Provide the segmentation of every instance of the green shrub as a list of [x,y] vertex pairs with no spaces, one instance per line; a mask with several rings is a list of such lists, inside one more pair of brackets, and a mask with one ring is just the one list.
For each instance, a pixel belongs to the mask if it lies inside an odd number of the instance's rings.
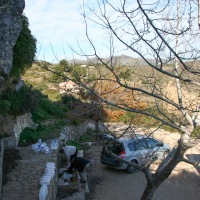
[[19,142],[19,144],[17,145],[22,146],[27,146],[34,143],[35,142],[34,139],[35,130],[31,128],[26,128],[21,132]]
[[34,92],[30,87],[24,86],[22,87],[21,87],[19,91],[16,91],[10,88],[9,88],[1,93],[3,94],[0,95],[0,112],[4,114],[18,115],[26,112],[30,112],[35,106],[37,102],[37,101],[34,96]]
[[42,133],[43,130],[39,130],[38,128],[36,129],[29,128],[25,128],[21,133],[20,135],[19,146],[27,146],[35,143],[39,140],[38,139],[42,138],[41,139],[45,138],[43,134]]
[[32,112],[32,118],[34,122],[36,122],[44,120],[51,118],[51,115],[47,112],[46,111],[41,109],[42,108],[38,108]]
[[47,139],[58,138],[60,133],[59,130],[62,125],[62,123],[58,123],[58,124],[50,126],[43,126],[39,125],[37,128],[37,129],[30,128],[26,128],[21,132],[19,142],[19,146],[27,146],[35,143],[40,139],[45,142]]
[[29,29],[29,25],[28,18],[24,15],[21,16],[22,24],[22,29],[17,40],[15,45],[13,49],[13,66],[10,73],[10,76],[18,77],[25,72],[25,70],[31,66],[34,60],[35,55],[36,51],[36,43],[37,41],[35,37],[31,34],[31,30]]
[[35,122],[37,122],[43,120],[54,118],[63,118],[64,116],[63,106],[61,105],[57,102],[53,102],[51,101],[47,98],[40,98],[39,101],[37,108],[32,112],[32,117]]
[[80,102],[80,100],[76,98],[72,95],[70,94],[65,94],[67,95],[63,95],[61,98],[62,103],[67,104],[71,102],[75,103],[76,102]]
[[48,99],[42,99],[41,104],[41,108],[50,114],[55,116],[58,117],[63,117],[64,115],[62,111],[62,109],[60,105],[58,105],[60,104],[56,102],[52,102]]

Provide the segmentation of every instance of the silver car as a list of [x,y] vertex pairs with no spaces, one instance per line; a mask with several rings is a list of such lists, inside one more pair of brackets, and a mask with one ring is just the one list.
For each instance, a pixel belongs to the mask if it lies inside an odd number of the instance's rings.
[[[148,137],[140,135],[134,135],[136,136],[132,138],[124,137],[121,138],[116,140],[112,138],[108,138],[107,140],[108,144],[107,148],[112,152],[125,160],[136,164],[140,166],[141,166],[148,163],[151,159],[160,159],[160,160],[164,159],[166,155],[170,150],[170,148],[168,144],[163,144],[162,142],[155,139],[151,137]],[[135,167],[130,166],[123,162],[118,160],[106,153],[105,149],[103,149],[100,156],[100,160],[102,164],[118,169],[125,169],[128,173],[132,173],[136,171]]]

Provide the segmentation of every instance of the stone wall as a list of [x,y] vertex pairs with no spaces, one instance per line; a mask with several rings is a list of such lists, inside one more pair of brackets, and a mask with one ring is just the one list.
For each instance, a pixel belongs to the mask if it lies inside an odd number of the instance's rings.
[[15,44],[21,30],[21,17],[23,10],[25,6],[25,1],[23,0],[0,0],[0,31],[0,50],[1,48],[0,55],[0,93],[4,85],[3,84],[4,80],[9,74],[12,67],[13,53],[13,48]]
[[[78,141],[81,135],[82,135],[88,131],[89,129],[91,130],[95,130],[95,123],[92,121],[87,121],[77,126],[68,126],[64,127],[61,131],[61,134],[64,134],[66,136],[66,140],[73,140]],[[99,126],[99,130],[102,130],[102,127],[100,123]]]
[[1,196],[2,185],[3,175],[3,164],[4,150],[4,145],[3,140],[0,140],[0,198]]
[[19,116],[16,117],[12,116],[0,116],[0,131],[2,135],[8,135],[11,137],[4,138],[4,143],[5,147],[11,147],[9,148],[17,147],[17,146],[19,142],[20,135],[23,129],[27,127],[35,128],[38,126],[32,121],[32,117],[31,113],[26,113],[26,114]]
[[[47,200],[54,200],[56,199],[57,191],[58,175],[59,161],[59,148],[56,150],[52,150],[50,155],[51,156],[40,153],[39,154],[32,152],[31,147],[32,146],[28,146],[23,148],[25,152],[26,155],[21,162],[21,163],[25,162],[29,162],[33,164],[31,165],[37,164],[37,167],[33,169],[35,170],[39,170],[40,171],[34,173],[36,174],[40,174],[41,177],[45,171],[46,163],[49,162],[54,162],[56,165],[56,171],[55,175],[51,181],[50,185],[48,187],[48,193],[46,199]],[[64,127],[61,131],[62,134],[66,135],[68,140],[78,140],[81,135],[82,135],[90,129],[94,130],[96,125],[92,122],[86,122],[77,126],[68,126]],[[14,138],[17,134],[17,137],[19,137],[20,131],[26,126],[33,125],[34,127],[34,124],[32,124],[31,115],[29,114],[25,114],[27,115],[20,116],[16,118],[12,117],[6,119],[10,120],[10,124],[14,119],[15,123],[13,126],[9,126],[6,122],[6,125],[7,129],[12,131],[16,133],[12,135]],[[6,141],[11,143],[11,136],[9,139],[5,138],[1,140],[0,164],[0,189],[1,187],[2,181],[1,183],[2,177],[2,170],[3,158],[4,146],[8,145],[4,142]],[[49,147],[50,147],[50,140],[46,141]],[[39,196],[39,189],[37,186],[38,194]],[[37,179],[37,180],[39,184],[40,178]],[[43,173],[41,173],[41,169],[43,169]],[[14,146],[16,146],[16,143],[14,143]],[[59,139],[59,143],[60,145],[60,141]],[[29,151],[30,155],[28,153]],[[0,193],[1,195],[1,190]]]
[[15,121],[13,129],[15,135],[16,141],[16,146],[18,145],[19,141],[20,135],[23,129],[27,127],[34,128],[38,127],[37,126],[33,121],[32,119],[32,115],[31,113],[27,113],[21,116],[18,116]]

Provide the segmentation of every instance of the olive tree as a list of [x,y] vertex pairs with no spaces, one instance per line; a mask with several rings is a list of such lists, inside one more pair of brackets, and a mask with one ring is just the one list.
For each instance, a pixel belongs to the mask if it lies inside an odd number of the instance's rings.
[[[199,139],[192,137],[192,133],[196,130],[199,124],[199,108],[200,104],[199,93],[200,77],[199,64],[200,48],[199,44],[200,34],[198,24],[198,2],[189,0],[145,1],[137,0],[133,1],[125,0],[116,1],[108,0],[97,0],[93,7],[83,4],[83,10],[82,14],[85,22],[86,31],[86,35],[92,51],[89,55],[81,49],[79,54],[87,57],[96,69],[96,76],[92,78],[87,77],[74,80],[80,85],[88,90],[95,97],[97,102],[110,107],[128,112],[146,116],[152,119],[156,130],[165,126],[171,127],[179,132],[180,138],[168,155],[159,165],[155,172],[151,171],[150,167],[155,160],[151,161],[144,166],[138,166],[135,164],[127,162],[130,166],[133,166],[144,173],[147,181],[147,185],[141,198],[143,200],[152,199],[156,190],[164,180],[168,178],[178,163],[185,162],[195,166],[200,164],[185,158],[184,155],[187,150],[197,145]],[[126,102],[116,101],[117,96],[108,95],[112,93],[114,89],[106,94],[102,90],[97,91],[95,86],[101,81],[107,80],[111,84],[117,84],[117,88],[123,88],[130,91],[132,94],[133,101],[142,101],[147,105],[142,107],[132,106]],[[99,28],[108,33],[107,43],[108,55],[109,59],[103,59],[99,52],[97,41],[90,36],[90,27],[99,25]],[[132,76],[132,80],[127,80],[123,72],[119,67],[120,63],[115,59],[115,55],[124,50],[130,55],[140,59],[133,60],[132,65],[128,67],[129,72]],[[135,119],[133,115],[129,122],[129,128]],[[107,150],[115,158],[121,160],[118,156]]]

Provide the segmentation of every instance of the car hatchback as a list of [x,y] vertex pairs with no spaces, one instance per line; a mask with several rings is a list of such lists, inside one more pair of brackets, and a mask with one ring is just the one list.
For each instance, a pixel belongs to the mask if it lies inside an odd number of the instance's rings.
[[[133,138],[131,138],[123,137],[119,139],[115,140],[111,138],[108,139],[108,145],[107,147],[109,151],[110,151],[121,158],[125,160],[139,165],[140,166],[147,164],[150,160],[154,159],[158,159],[160,160],[164,159],[166,155],[170,150],[170,149],[169,145],[163,143],[151,137],[148,137],[140,135],[137,135]],[[130,166],[123,162],[118,160],[107,153],[106,153],[105,149],[103,149],[100,156],[100,160],[102,164],[118,169],[125,169],[128,173],[132,173],[136,171],[135,167]]]

